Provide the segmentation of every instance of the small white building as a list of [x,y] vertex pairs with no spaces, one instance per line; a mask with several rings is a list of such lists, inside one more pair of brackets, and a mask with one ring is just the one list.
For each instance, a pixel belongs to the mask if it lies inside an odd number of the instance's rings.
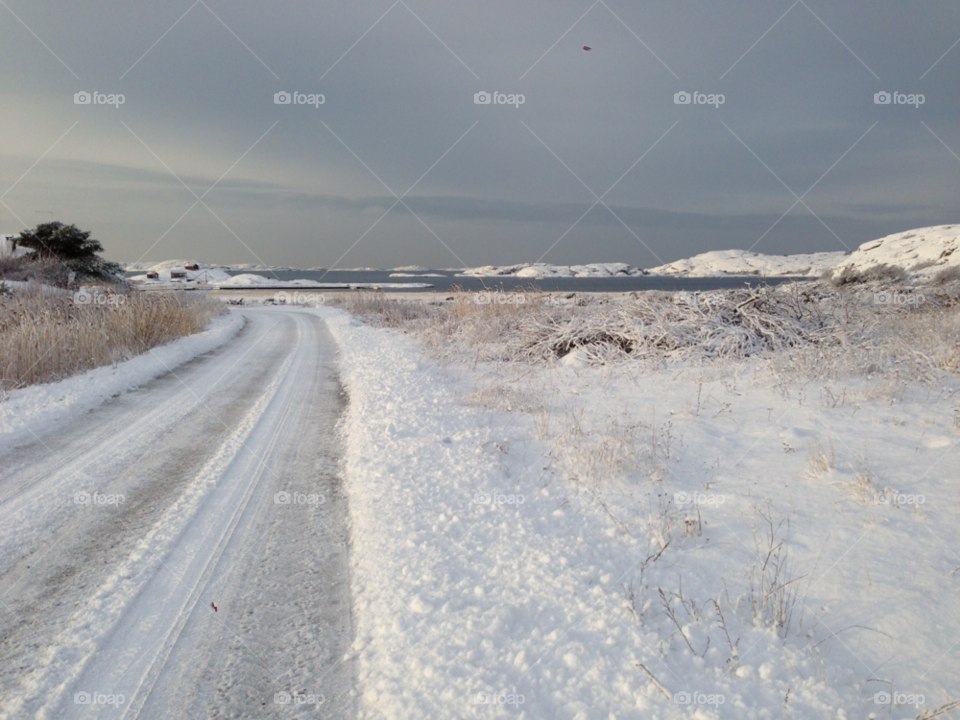
[[32,252],[30,248],[15,247],[15,241],[21,236],[18,234],[0,234],[0,257],[19,256]]

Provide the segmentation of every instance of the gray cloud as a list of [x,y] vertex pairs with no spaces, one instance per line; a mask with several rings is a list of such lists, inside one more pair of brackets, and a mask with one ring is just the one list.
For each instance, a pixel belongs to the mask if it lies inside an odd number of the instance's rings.
[[[0,193],[49,152],[2,200],[0,231],[47,219],[41,209],[94,231],[115,258],[196,256],[202,259],[312,265],[331,264],[352,246],[341,265],[494,263],[538,259],[614,183],[605,201],[630,230],[599,204],[543,258],[557,263],[621,260],[645,266],[712,249],[752,246],[816,182],[804,201],[818,217],[799,204],[766,235],[756,251],[793,252],[839,249],[914,226],[957,221],[955,191],[960,163],[941,142],[960,155],[957,104],[960,46],[934,65],[960,34],[960,6],[938,2],[890,3],[858,0],[837,6],[818,0],[641,4],[610,0],[596,5],[562,40],[557,41],[591,4],[564,0],[459,5],[436,0],[284,2],[81,3],[54,6],[9,0],[10,7],[77,76],[78,80],[3,7],[0,79],[5,104],[0,119]],[[119,109],[73,105],[74,91],[123,92],[127,101]],[[682,90],[725,94],[721,108],[674,105],[673,95]],[[882,90],[925,94],[921,108],[874,105],[873,95]],[[525,94],[520,109],[472,103],[477,90]],[[324,93],[320,108],[274,105],[279,90]],[[405,201],[430,230],[401,206],[377,218],[417,181]],[[195,200],[172,173],[200,196],[227,173],[188,216],[179,219]]]

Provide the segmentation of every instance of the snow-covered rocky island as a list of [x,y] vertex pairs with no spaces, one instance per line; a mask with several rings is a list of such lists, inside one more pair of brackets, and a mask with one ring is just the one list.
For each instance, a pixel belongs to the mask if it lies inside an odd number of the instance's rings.
[[541,278],[570,277],[607,277],[641,275],[646,274],[642,269],[630,266],[624,263],[602,263],[567,266],[560,266],[537,262],[535,263],[524,263],[506,266],[486,266],[474,268],[466,268],[459,271],[461,276],[492,277]]
[[921,282],[948,279],[951,274],[955,277],[960,275],[960,223],[916,229],[894,234],[861,244],[854,252],[840,260],[834,267],[833,275],[839,277],[845,273],[848,277],[853,276],[887,273]]
[[748,276],[783,277],[818,277],[824,272],[836,266],[846,254],[845,252],[827,252],[807,254],[783,255],[768,255],[741,250],[710,251],[690,258],[648,269],[650,274],[689,277]]

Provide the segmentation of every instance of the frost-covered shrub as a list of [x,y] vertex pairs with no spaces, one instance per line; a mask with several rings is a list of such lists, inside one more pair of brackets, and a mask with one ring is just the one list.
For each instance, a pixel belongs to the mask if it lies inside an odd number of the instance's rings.
[[[889,284],[874,279],[838,290],[830,283],[797,283],[696,294],[650,291],[621,296],[554,294],[528,290],[519,293],[513,302],[476,302],[476,293],[457,292],[429,300],[390,299],[382,294],[350,297],[350,308],[372,324],[412,330],[437,357],[470,361],[595,364],[645,363],[651,365],[692,366],[718,362],[762,359],[774,374],[783,378],[823,378],[849,374],[883,377],[895,383],[904,380],[933,381],[940,372],[960,372],[960,319],[953,299],[945,291],[924,287],[922,294],[892,293]],[[890,303],[878,300],[895,294],[917,300],[910,303]]]
[[843,285],[873,281],[902,282],[908,279],[908,273],[901,267],[881,263],[865,269],[849,265],[840,268],[827,271],[822,277],[831,281],[835,286],[839,287]]

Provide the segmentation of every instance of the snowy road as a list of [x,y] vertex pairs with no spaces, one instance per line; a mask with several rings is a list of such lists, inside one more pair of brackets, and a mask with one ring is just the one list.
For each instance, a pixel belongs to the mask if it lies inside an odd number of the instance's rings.
[[338,482],[335,426],[344,402],[335,370],[335,345],[320,317],[305,313],[247,309],[245,328],[224,346],[90,412],[64,432],[41,437],[32,444],[0,455],[0,718],[196,718],[353,717],[353,663],[342,661],[353,638],[347,558],[346,502]]

